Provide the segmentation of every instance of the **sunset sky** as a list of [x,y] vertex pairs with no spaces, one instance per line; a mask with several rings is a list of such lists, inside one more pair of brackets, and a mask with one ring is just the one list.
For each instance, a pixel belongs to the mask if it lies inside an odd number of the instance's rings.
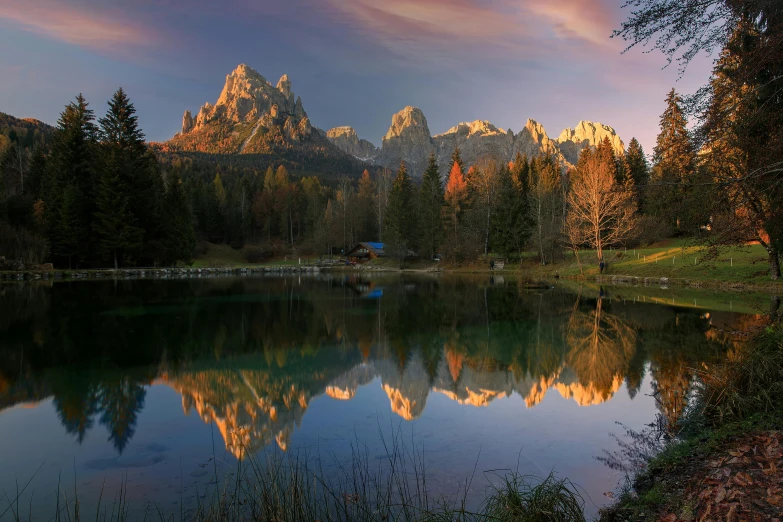
[[64,105],[82,91],[98,114],[104,112],[106,99],[122,85],[138,108],[141,125],[151,142],[169,139],[179,130],[184,109],[196,112],[203,103],[216,101],[228,72],[245,62],[274,83],[287,72],[314,125],[324,129],[348,124],[379,147],[393,114],[409,104],[423,109],[434,135],[460,122],[483,119],[518,132],[529,117],[543,124],[551,138],[583,119],[613,125],[626,143],[636,135],[649,155],[652,151],[664,98],[671,87],[688,94],[707,81],[712,58],[699,58],[679,81],[676,65],[662,71],[667,62],[660,53],[631,52],[621,56],[624,42],[608,37],[628,13],[618,0],[255,0],[1,0],[0,5],[0,111],[20,117],[35,117],[53,125]]

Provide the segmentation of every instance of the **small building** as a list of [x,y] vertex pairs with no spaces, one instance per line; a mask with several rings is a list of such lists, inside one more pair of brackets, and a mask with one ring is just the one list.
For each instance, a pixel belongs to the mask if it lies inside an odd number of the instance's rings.
[[380,257],[385,257],[386,255],[384,251],[384,243],[376,242],[361,242],[348,252],[346,256],[349,261],[360,263],[365,262]]
[[490,259],[490,269],[493,270],[503,270],[505,266],[506,260],[506,258],[494,257]]

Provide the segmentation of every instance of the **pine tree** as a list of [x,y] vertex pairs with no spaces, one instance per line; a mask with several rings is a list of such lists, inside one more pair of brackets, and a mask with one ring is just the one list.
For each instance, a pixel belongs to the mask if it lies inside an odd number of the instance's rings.
[[394,180],[389,195],[389,201],[386,213],[387,246],[390,254],[402,262],[406,256],[409,246],[414,240],[414,227],[415,221],[413,221],[414,203],[413,185],[404,161],[400,162],[400,167]]
[[75,101],[69,104],[60,116],[54,140],[52,153],[42,182],[49,239],[55,263],[66,259],[70,269],[76,255],[77,260],[87,257],[93,249],[93,243],[88,232],[88,224],[92,212],[93,190],[95,186],[95,167],[97,156],[97,129],[94,123],[94,115],[81,93]]
[[690,134],[687,129],[687,121],[682,106],[682,99],[673,88],[667,96],[666,101],[667,107],[660,119],[660,130],[654,150],[654,164],[660,172],[660,176],[665,180],[676,181],[686,180],[694,173],[696,165],[696,155]]
[[164,197],[162,213],[163,217],[163,227],[166,249],[166,263],[172,265],[179,261],[190,264],[195,246],[195,235],[193,227],[193,219],[191,209],[180,178],[177,173],[171,173],[167,182],[166,193]]
[[459,147],[455,147],[454,151],[453,151],[449,165],[449,173],[451,173],[453,169],[455,164],[457,165],[459,170],[463,177],[465,176],[465,172],[464,163],[461,157],[461,152]]
[[526,157],[518,153],[515,159],[511,164],[511,169],[504,168],[501,174],[499,193],[499,200],[493,224],[493,249],[506,254],[515,253],[519,254],[530,237],[531,229],[528,221],[529,211],[529,194],[528,163]]
[[141,247],[144,230],[135,225],[136,220],[129,207],[129,198],[118,171],[108,167],[101,175],[97,194],[93,224],[93,231],[98,239],[98,247],[100,252],[112,259],[114,268],[118,268],[120,259],[125,261],[127,254],[137,254]]
[[443,230],[441,211],[444,201],[443,185],[440,178],[439,169],[434,152],[429,157],[428,165],[423,175],[420,191],[419,206],[419,223],[422,253],[430,259],[434,257],[440,244]]
[[637,202],[637,209],[641,211],[643,207],[643,198],[649,179],[649,166],[642,147],[635,137],[630,140],[624,159],[626,177],[626,181],[632,182],[635,190]]
[[99,120],[101,126],[100,133],[103,156],[103,168],[107,171],[111,171],[110,177],[116,177],[117,186],[127,197],[127,212],[132,216],[134,225],[142,230],[143,249],[139,249],[139,257],[150,264],[157,262],[162,254],[160,244],[160,234],[161,221],[160,206],[164,190],[156,158],[147,147],[144,134],[139,127],[135,108],[123,89],[119,88],[108,103],[109,107],[105,116]]
[[627,176],[632,180],[635,186],[640,187],[646,186],[649,180],[649,165],[642,147],[638,140],[634,136],[629,143],[625,156],[625,160]]
[[71,269],[74,256],[78,258],[87,235],[87,231],[84,221],[84,197],[76,183],[71,181],[62,191],[55,208],[56,214],[50,214],[49,222],[53,223],[52,227],[54,240],[52,245],[53,253],[62,258],[67,258],[69,270]]

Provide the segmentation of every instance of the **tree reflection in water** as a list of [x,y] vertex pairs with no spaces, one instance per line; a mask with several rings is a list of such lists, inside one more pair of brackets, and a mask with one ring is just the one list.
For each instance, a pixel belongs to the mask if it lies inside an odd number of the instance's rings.
[[[402,277],[363,279],[321,276],[309,279],[234,279],[113,282],[4,286],[0,291],[0,321],[5,345],[0,354],[0,409],[52,397],[63,428],[81,442],[96,423],[104,426],[119,454],[132,438],[150,383],[165,384],[180,393],[185,413],[192,411],[219,428],[227,448],[236,455],[274,443],[285,449],[312,399],[323,394],[339,400],[352,400],[358,388],[378,378],[395,414],[413,420],[424,412],[429,394],[440,393],[463,405],[486,406],[496,399],[519,394],[529,408],[537,405],[551,388],[584,407],[609,400],[624,384],[633,399],[649,368],[662,413],[673,423],[683,409],[693,378],[693,371],[723,357],[732,343],[714,332],[709,314],[685,308],[618,301],[595,290],[573,293],[561,289],[544,292],[530,292],[509,279],[490,281],[453,277]],[[724,314],[723,321],[748,321],[747,316]]]

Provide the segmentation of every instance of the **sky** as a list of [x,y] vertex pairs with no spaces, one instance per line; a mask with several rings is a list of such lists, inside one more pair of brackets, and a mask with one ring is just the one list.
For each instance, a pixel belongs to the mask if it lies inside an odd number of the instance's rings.
[[122,85],[137,108],[141,126],[150,141],[165,141],[180,130],[183,112],[217,100],[228,73],[242,62],[252,67],[274,84],[287,73],[314,126],[324,129],[346,125],[379,146],[394,114],[409,104],[421,108],[434,135],[464,121],[487,120],[498,127],[519,132],[529,117],[544,125],[551,139],[584,119],[613,126],[626,144],[636,136],[650,155],[668,90],[691,94],[708,80],[712,57],[698,57],[681,76],[676,64],[669,67],[663,54],[633,49],[623,55],[624,41],[609,36],[629,14],[620,0],[220,0],[0,0],[0,112],[55,123],[64,106],[82,92],[98,115],[103,114],[111,94]]

